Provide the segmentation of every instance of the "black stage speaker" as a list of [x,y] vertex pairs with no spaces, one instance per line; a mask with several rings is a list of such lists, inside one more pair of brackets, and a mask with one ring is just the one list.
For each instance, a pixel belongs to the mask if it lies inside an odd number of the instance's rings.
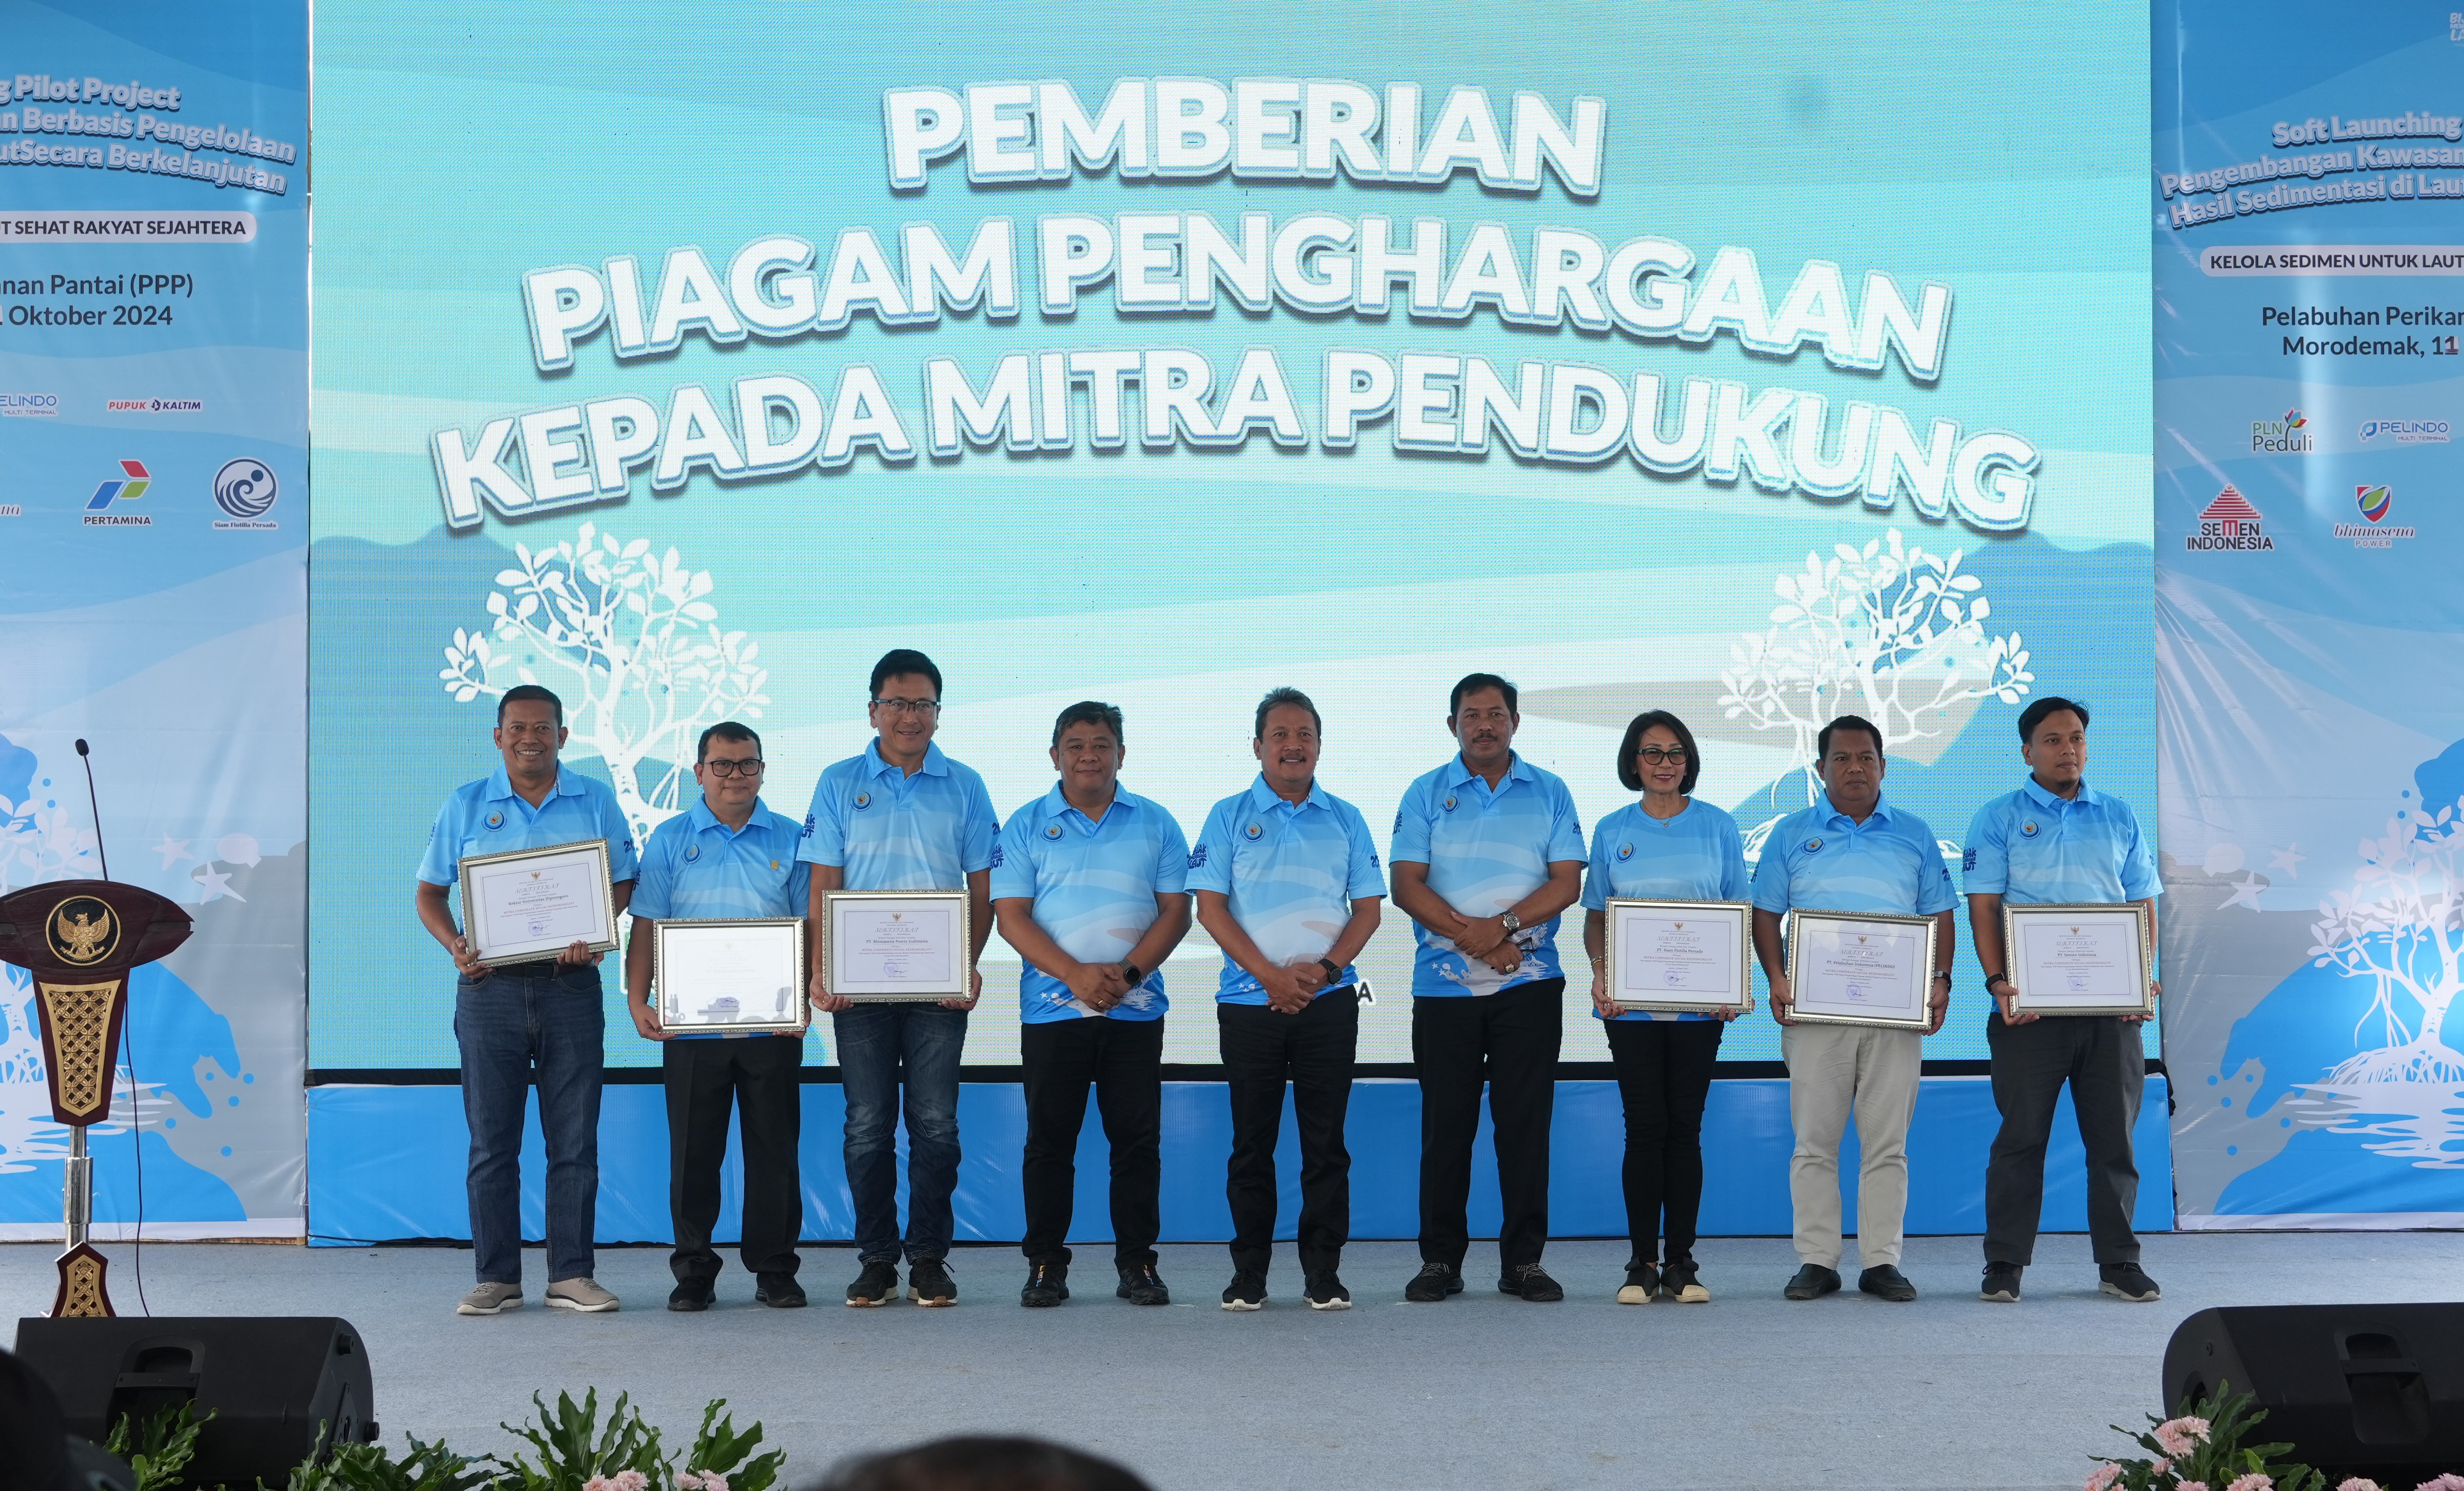
[[371,1371],[362,1338],[349,1323],[334,1317],[120,1318],[22,1318],[16,1339],[16,1355],[58,1397],[67,1430],[99,1443],[123,1413],[143,1419],[164,1408],[193,1400],[198,1418],[212,1414],[186,1477],[194,1485],[282,1485],[293,1468],[335,1443],[375,1441]]
[[2407,1487],[2444,1472],[2464,1472],[2464,1302],[2209,1308],[2185,1319],[2168,1343],[2163,1369],[2164,1402],[2169,1414],[2221,1388],[2253,1392],[2268,1416],[2255,1432],[2261,1442],[2290,1441],[2290,1458],[2328,1472],[2328,1484],[2354,1474]]

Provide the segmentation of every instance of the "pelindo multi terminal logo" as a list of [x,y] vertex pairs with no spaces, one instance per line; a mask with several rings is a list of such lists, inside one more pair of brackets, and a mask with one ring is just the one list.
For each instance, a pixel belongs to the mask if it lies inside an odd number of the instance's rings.
[[2335,537],[2350,538],[2357,549],[2389,549],[2400,539],[2409,540],[2415,536],[2412,527],[2385,523],[2392,508],[2392,488],[2384,484],[2362,484],[2355,487],[2355,504],[2367,525],[2339,523],[2334,526]]
[[2450,422],[2443,420],[2417,420],[2396,419],[2365,421],[2359,428],[2359,438],[2364,443],[2391,439],[2398,444],[2450,444]]
[[227,462],[214,477],[213,493],[215,504],[229,517],[214,521],[215,529],[273,529],[279,525],[264,518],[276,500],[279,484],[270,467],[253,458],[239,458]]
[[2253,421],[2252,426],[2252,452],[2278,455],[2311,452],[2315,446],[2315,438],[2308,428],[2309,423],[2298,407],[2287,410],[2280,419]]
[[0,417],[12,418],[56,418],[58,411],[58,397],[53,393],[29,393],[0,392]]
[[123,476],[114,479],[106,479],[99,484],[86,505],[84,523],[93,526],[151,526],[151,516],[106,511],[116,504],[135,501],[143,497],[151,483],[150,473],[142,462],[124,459],[118,462]]
[[2233,486],[2227,485],[2200,515],[2198,534],[2185,537],[2187,550],[2274,550],[2273,539],[2261,532],[2262,515]]

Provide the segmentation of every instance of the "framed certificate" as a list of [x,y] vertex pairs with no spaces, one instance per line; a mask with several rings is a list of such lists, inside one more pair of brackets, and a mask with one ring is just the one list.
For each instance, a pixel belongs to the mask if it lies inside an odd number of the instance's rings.
[[971,906],[966,891],[838,891],[825,892],[822,953],[829,993],[859,1001],[935,1001],[970,997]]
[[2010,998],[2014,1012],[2046,1016],[2127,1016],[2153,1013],[2155,995],[2150,981],[2152,928],[2147,907],[2135,903],[2012,906],[2006,902],[2002,912],[2007,977],[2015,992]]
[[1749,903],[1619,898],[1606,900],[1606,953],[1610,997],[1621,1010],[1664,1013],[1747,1012],[1753,1008],[1749,974],[1751,907]]
[[1937,961],[1937,923],[1932,917],[1798,910],[1790,912],[1787,930],[1787,970],[1792,991],[1791,1019],[1798,1022],[1865,1025],[1923,1031],[1931,1021],[1927,1003]]
[[653,981],[659,1025],[673,1034],[800,1033],[806,1025],[805,920],[795,918],[659,920],[652,925]]
[[578,939],[601,954],[618,948],[608,843],[599,839],[544,847],[469,857],[458,862],[463,934],[479,962],[492,966],[553,957]]

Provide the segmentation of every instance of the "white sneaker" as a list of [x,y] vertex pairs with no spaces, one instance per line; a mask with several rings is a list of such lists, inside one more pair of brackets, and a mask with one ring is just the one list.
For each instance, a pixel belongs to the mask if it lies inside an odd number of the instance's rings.
[[609,1312],[619,1309],[619,1299],[586,1275],[552,1283],[544,1292],[548,1306],[583,1312]]
[[467,1316],[491,1316],[520,1307],[523,1303],[519,1283],[482,1282],[463,1297],[457,1305],[456,1313]]

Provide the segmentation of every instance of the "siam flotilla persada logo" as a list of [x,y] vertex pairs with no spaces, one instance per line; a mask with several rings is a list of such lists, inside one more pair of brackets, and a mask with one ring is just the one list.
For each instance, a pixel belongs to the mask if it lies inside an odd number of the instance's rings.
[[141,461],[123,459],[118,463],[123,474],[118,478],[107,478],[99,484],[87,503],[83,522],[90,526],[151,526],[150,515],[108,512],[115,504],[135,501],[143,497],[151,483],[150,473]]
[[2334,524],[2334,535],[2340,538],[2351,538],[2356,549],[2389,549],[2398,539],[2409,540],[2416,537],[2412,527],[2385,523],[2392,508],[2392,488],[2384,484],[2362,484],[2355,487],[2355,505],[2367,524]]
[[2262,517],[2257,509],[2232,485],[2227,485],[2200,515],[2197,534],[2186,536],[2186,548],[2192,551],[2209,550],[2272,551],[2275,547],[2271,537],[2261,532]]
[[2365,421],[2359,428],[2359,438],[2364,444],[2389,438],[2398,444],[2448,444],[2451,438],[2450,421],[2391,419]]
[[220,530],[238,529],[252,530],[274,529],[279,525],[264,517],[275,503],[279,484],[269,467],[253,458],[238,458],[226,463],[216,474],[212,488],[215,504],[228,517],[215,520],[213,527]]
[[2299,408],[2291,408],[2279,419],[2252,421],[2252,452],[2276,455],[2307,453],[2315,449],[2315,438],[2308,428],[2309,423]]

